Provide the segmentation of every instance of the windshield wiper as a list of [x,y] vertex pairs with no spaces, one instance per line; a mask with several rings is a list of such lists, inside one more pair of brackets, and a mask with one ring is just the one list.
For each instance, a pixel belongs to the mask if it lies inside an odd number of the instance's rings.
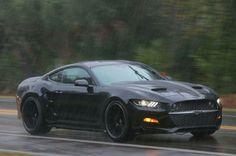
[[148,81],[150,80],[141,74],[139,72],[129,65],[128,66],[129,68],[134,71],[134,73],[143,79],[147,80]]

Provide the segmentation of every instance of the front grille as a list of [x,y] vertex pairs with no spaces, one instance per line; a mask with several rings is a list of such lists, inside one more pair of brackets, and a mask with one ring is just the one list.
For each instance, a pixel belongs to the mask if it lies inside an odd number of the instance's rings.
[[192,101],[187,101],[175,103],[171,106],[171,112],[182,112],[186,111],[201,110],[217,110],[217,103],[215,101],[205,100],[196,100]]
[[175,126],[180,127],[184,127],[201,126],[215,126],[216,124],[216,118],[217,114],[215,113],[204,113],[200,114],[171,114],[170,117],[172,121],[175,125]]

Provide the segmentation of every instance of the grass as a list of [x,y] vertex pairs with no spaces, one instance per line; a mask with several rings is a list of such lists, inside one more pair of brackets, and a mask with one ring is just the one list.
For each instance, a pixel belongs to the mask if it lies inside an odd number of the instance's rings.
[[0,150],[0,156],[31,156],[29,154],[25,153],[9,152],[1,152]]
[[16,97],[14,96],[12,96],[8,95],[10,96],[6,95],[7,96],[3,95],[0,95],[0,98],[8,98],[11,99]]

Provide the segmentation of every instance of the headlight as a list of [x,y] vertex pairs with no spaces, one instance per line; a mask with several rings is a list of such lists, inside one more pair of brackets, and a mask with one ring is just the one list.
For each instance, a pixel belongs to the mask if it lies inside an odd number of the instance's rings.
[[157,105],[160,103],[156,101],[142,100],[132,100],[132,104],[133,103],[138,106],[145,107],[149,107],[153,108],[157,106]]

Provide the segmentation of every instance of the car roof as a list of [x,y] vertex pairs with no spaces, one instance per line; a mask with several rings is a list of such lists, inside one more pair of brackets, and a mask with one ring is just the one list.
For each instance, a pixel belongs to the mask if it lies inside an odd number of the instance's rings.
[[96,66],[106,65],[119,64],[125,64],[123,63],[127,64],[125,63],[130,64],[138,64],[138,62],[131,61],[125,60],[98,60],[94,61],[91,61],[79,62],[72,65],[80,65],[85,66],[90,68]]
[[75,66],[83,66],[88,68],[92,68],[92,67],[105,65],[120,64],[141,64],[141,63],[133,61],[123,60],[98,60],[94,61],[88,61],[80,62],[72,64],[65,65],[55,69],[49,72],[42,76],[45,77],[53,73],[65,68]]

